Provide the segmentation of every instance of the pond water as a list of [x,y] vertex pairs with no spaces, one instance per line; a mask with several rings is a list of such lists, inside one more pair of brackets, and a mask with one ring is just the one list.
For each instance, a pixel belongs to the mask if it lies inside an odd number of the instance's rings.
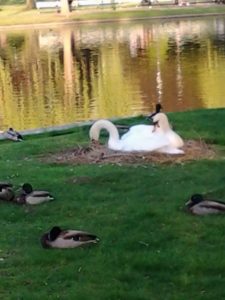
[[114,24],[93,24],[65,26],[59,28],[0,31],[0,130],[12,126],[19,130],[30,129],[61,125],[101,118],[123,117],[147,114],[153,110],[155,103],[161,102],[165,111],[181,111],[191,109],[225,107],[225,17],[220,17],[195,19],[182,19],[170,21],[148,21],[122,22]]

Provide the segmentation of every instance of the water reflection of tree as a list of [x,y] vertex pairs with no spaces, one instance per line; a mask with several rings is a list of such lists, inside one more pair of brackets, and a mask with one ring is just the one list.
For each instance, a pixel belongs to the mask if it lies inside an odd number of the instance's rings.
[[[176,66],[174,69],[174,77],[176,84],[174,87],[176,91],[176,98],[182,102],[177,102],[177,108],[180,109],[196,106],[194,107],[202,107],[201,99],[197,96],[201,94],[199,83],[198,68],[194,68],[194,64],[198,65],[198,61],[202,54],[201,42],[197,36],[191,36],[183,35],[179,30],[168,38],[168,47],[166,52],[167,58],[167,65],[171,67]],[[171,103],[172,105],[175,103]]]
[[63,41],[63,55],[64,75],[64,85],[65,93],[66,97],[70,99],[71,101],[71,95],[73,92],[73,82],[74,84],[73,75],[73,64],[72,45],[73,39],[71,30],[68,28],[64,28],[62,33]]
[[[169,68],[169,72],[164,72],[167,67],[165,56],[165,52],[167,48],[166,43],[161,44],[158,50],[153,47],[149,47],[149,43],[152,33],[144,32],[144,43],[141,39],[143,35],[138,35],[137,44],[137,58],[131,58],[129,54],[129,48],[125,48],[125,44],[115,43],[111,49],[106,46],[99,45],[99,47],[85,47],[79,42],[76,43],[77,36],[72,32],[70,28],[62,28],[58,38],[61,42],[53,52],[44,50],[37,51],[40,46],[38,42],[38,35],[34,31],[26,35],[24,51],[20,59],[23,63],[15,68],[16,62],[11,56],[9,66],[12,73],[12,87],[18,95],[18,104],[26,113],[27,118],[25,120],[33,124],[32,127],[40,127],[44,125],[53,124],[67,123],[84,118],[94,118],[100,116],[111,116],[129,114],[128,110],[137,100],[138,94],[133,94],[133,90],[138,90],[139,86],[143,94],[153,96],[150,100],[148,96],[144,97],[146,102],[145,106],[148,108],[151,102],[157,99],[156,81],[157,65],[151,62],[151,56],[157,54],[162,70],[162,79],[166,82],[170,82],[169,86],[172,92],[176,87],[173,77],[165,78],[165,73],[171,74],[171,69],[175,75],[172,64]],[[139,65],[143,59],[143,64],[149,64],[148,68]],[[118,53],[123,53],[123,55],[118,56]],[[93,101],[95,101],[95,105],[93,108]],[[13,99],[13,92],[10,98]],[[136,67],[136,72],[132,69]],[[176,101],[176,97],[172,98]]]
[[[87,37],[90,33],[83,28],[72,29],[67,27],[56,30],[25,31],[8,35],[0,33],[0,106],[4,117],[3,122],[5,126],[11,125],[19,129],[26,128],[31,128],[70,123],[76,121],[104,117],[120,116],[136,114],[143,111],[147,113],[158,99],[156,79],[160,61],[160,73],[162,84],[162,101],[166,110],[170,110],[201,106],[203,100],[197,98],[203,91],[207,92],[206,98],[218,96],[222,85],[220,79],[214,75],[208,79],[206,73],[200,75],[198,67],[208,63],[210,71],[215,67],[223,68],[224,64],[220,47],[215,47],[215,42],[209,38],[203,41],[196,34],[193,39],[179,31],[168,34],[156,42],[157,38],[160,34],[158,26],[137,26],[134,31],[129,29],[129,36],[120,28],[109,26],[109,28],[92,30],[92,34],[98,42],[86,42]],[[183,95],[178,95],[181,88],[178,84],[182,85]],[[211,92],[207,86],[211,86]],[[198,102],[193,104],[196,98]],[[135,107],[138,101],[139,106]],[[180,103],[176,100],[180,98]]]
[[225,20],[224,18],[218,19],[220,18],[216,19],[215,20],[212,25],[216,30],[218,33],[217,35],[212,37],[212,45],[221,53],[222,51],[222,55],[224,55],[225,49]]
[[[137,72],[139,72],[141,90],[146,94],[145,101],[147,107],[147,103],[162,101],[164,108],[169,111],[174,109],[178,110],[190,107],[202,106],[201,99],[197,99],[198,95],[201,94],[198,82],[198,69],[193,67],[193,62],[198,63],[198,55],[201,60],[201,41],[195,37],[193,39],[185,38],[180,28],[167,37],[167,36],[158,40],[159,32],[161,29],[153,25],[152,27],[148,27],[141,36],[144,38],[143,42],[145,55],[140,61],[140,58],[135,58],[137,64]],[[140,68],[140,62],[143,63],[143,68]],[[160,91],[158,90],[160,81],[163,85],[160,85]]]
[[[130,103],[136,101],[136,96],[133,92],[133,86],[132,82],[135,82],[135,78],[128,79],[126,74],[123,68],[122,57],[118,56],[119,48],[122,46],[118,43],[112,49],[101,45],[93,47],[86,47],[78,42],[76,45],[77,36],[72,33],[71,29],[62,29],[58,35],[58,43],[53,39],[49,39],[50,36],[55,34],[51,31],[46,31],[40,32],[32,31],[24,33],[24,43],[19,46],[20,43],[15,43],[24,51],[18,51],[15,56],[12,51],[7,50],[7,67],[8,73],[2,69],[2,76],[6,76],[7,82],[3,80],[4,92],[7,96],[8,107],[4,114],[4,120],[13,120],[12,126],[19,128],[36,127],[67,123],[82,119],[95,118],[100,115],[105,117],[110,116],[129,114]],[[38,39],[42,33],[48,36],[48,40],[54,42],[53,47],[49,46],[46,50],[46,43],[42,40],[44,47],[43,49]],[[12,111],[17,114],[17,118],[12,118]],[[7,49],[14,49],[7,44]],[[19,114],[25,114],[25,117]]]

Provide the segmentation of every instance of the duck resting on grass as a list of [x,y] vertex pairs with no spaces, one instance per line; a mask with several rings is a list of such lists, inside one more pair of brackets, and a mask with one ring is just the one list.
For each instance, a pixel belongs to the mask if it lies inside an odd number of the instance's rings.
[[7,201],[14,201],[15,195],[15,194],[12,188],[12,185],[7,183],[0,183],[0,200]]
[[6,131],[0,131],[0,132],[3,136],[4,137],[7,139],[14,141],[23,141],[23,138],[21,134],[13,129],[14,128],[10,128]]
[[136,125],[131,127],[127,133],[125,133],[120,139],[118,131],[116,127],[113,123],[108,120],[99,120],[94,123],[90,129],[89,134],[91,140],[99,140],[100,131],[103,129],[107,130],[109,133],[108,147],[113,150],[126,151],[155,151],[163,153],[174,154],[182,154],[185,152],[180,149],[184,144],[184,143],[181,137],[171,129],[167,116],[163,113],[157,113],[152,117],[153,125]]
[[0,180],[0,189],[5,188],[9,188],[7,187],[11,188],[14,186],[12,184],[8,182],[2,182],[4,181],[1,182]]
[[214,200],[205,199],[203,195],[199,194],[193,194],[190,199],[186,204],[187,209],[193,214],[198,215],[218,214],[225,213],[225,202],[218,201]]
[[69,248],[75,248],[89,244],[95,244],[99,242],[99,238],[97,236],[87,232],[82,231],[70,230],[63,230],[59,227],[58,226],[54,226],[50,231],[44,234],[41,238],[41,243],[43,248],[63,248],[61,249]]
[[24,183],[22,186],[21,190],[20,190],[18,195],[16,197],[15,201],[21,204],[27,204],[34,205],[49,201],[54,200],[53,196],[47,191],[32,190],[34,189],[30,183]]

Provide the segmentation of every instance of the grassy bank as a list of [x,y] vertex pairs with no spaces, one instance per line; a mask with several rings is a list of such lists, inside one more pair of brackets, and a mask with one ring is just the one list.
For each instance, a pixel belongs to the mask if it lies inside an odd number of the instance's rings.
[[20,5],[16,6],[1,6],[0,15],[0,26],[10,25],[47,23],[51,22],[55,23],[73,21],[80,22],[78,21],[111,20],[134,19],[164,17],[183,16],[215,14],[221,14],[225,13],[225,6],[212,4],[211,6],[201,5],[193,5],[189,7],[181,7],[171,6],[163,7],[143,8],[127,8],[125,7],[114,10],[110,8],[105,8],[79,9],[72,12],[68,17],[62,16],[54,10],[52,11],[46,10],[48,11],[43,10],[40,12],[36,10],[27,11],[24,6]]
[[[41,161],[40,158],[54,152],[88,142],[88,127],[74,129],[64,134],[54,133],[31,137],[20,143],[1,141],[0,153],[1,179],[12,181],[16,186],[28,180],[36,187],[49,190],[55,195],[56,201],[35,207],[18,206],[8,203],[0,202],[0,222],[2,231],[0,237],[0,273],[1,277],[0,294],[1,299],[30,299],[32,292],[32,299],[64,299],[93,300],[97,299],[126,300],[153,300],[225,299],[225,282],[224,239],[225,216],[194,217],[184,212],[184,203],[193,192],[206,193],[220,199],[225,199],[224,173],[225,163],[225,153],[223,149],[220,155],[216,160],[191,162],[186,164],[130,166],[106,165],[59,165]],[[180,134],[185,138],[202,138],[217,144],[218,148],[224,149],[225,138],[220,129],[224,127],[225,109],[169,114],[170,120]],[[40,247],[39,236],[55,224],[70,228],[85,229],[97,234],[101,239],[101,244],[85,249],[63,250],[45,250]],[[139,122],[144,122],[142,118],[122,122],[133,124]]]

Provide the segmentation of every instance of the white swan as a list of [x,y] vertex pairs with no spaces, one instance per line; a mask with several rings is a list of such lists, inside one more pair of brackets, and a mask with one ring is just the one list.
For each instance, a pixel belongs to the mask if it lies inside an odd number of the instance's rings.
[[172,130],[169,124],[167,116],[163,113],[159,113],[152,117],[154,125],[136,125],[131,127],[127,133],[123,135],[120,140],[118,131],[115,125],[111,122],[107,120],[99,120],[94,123],[90,129],[89,134],[91,140],[98,140],[100,133],[101,129],[106,129],[109,133],[108,147],[113,150],[128,151],[154,151],[173,154],[181,154],[185,152],[180,149],[184,144],[182,138]]

